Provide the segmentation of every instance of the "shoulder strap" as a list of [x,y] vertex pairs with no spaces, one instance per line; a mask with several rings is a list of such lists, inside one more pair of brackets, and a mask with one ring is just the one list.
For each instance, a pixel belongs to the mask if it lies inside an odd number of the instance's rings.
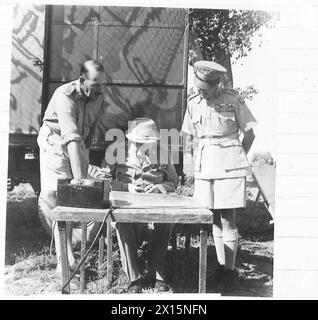
[[239,92],[238,91],[231,88],[224,88],[223,91],[224,89],[224,93],[226,93],[230,95],[235,96],[239,95]]
[[73,93],[76,88],[76,83],[77,82],[73,81],[69,83],[67,89],[65,90],[65,94],[69,96]]
[[193,94],[193,95],[189,97],[187,101],[189,102],[190,101],[196,97],[197,97],[201,94],[199,93],[195,93],[197,94]]

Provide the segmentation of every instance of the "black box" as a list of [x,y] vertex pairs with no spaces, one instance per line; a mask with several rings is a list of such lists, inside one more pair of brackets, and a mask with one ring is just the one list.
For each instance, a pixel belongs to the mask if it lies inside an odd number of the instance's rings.
[[105,193],[108,197],[108,189],[109,185],[102,180],[88,179],[82,179],[78,182],[74,183],[72,179],[66,178],[68,179],[58,179],[57,186],[57,205],[62,206],[76,207],[85,208],[96,208],[98,209],[107,207],[108,202],[104,195],[104,184],[106,188]]

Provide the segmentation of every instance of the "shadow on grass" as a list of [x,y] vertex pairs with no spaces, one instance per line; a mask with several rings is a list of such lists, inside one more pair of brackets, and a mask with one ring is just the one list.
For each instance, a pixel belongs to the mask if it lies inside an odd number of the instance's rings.
[[[43,281],[35,288],[33,293],[42,292],[53,279],[46,277],[46,271],[55,269],[55,256],[50,258],[48,252],[50,237],[43,228],[37,214],[37,197],[32,193],[25,192],[17,195],[8,194],[6,222],[6,265],[16,264],[15,274],[28,272],[30,276],[34,273],[34,277],[39,278],[39,272],[43,271]],[[264,232],[250,233],[246,232],[241,234],[240,246],[237,257],[237,264],[238,276],[231,286],[218,283],[213,275],[216,265],[216,255],[211,235],[208,240],[207,293],[219,293],[230,296],[253,296],[268,297],[272,296],[273,255],[272,251],[273,229]],[[167,280],[174,292],[198,293],[199,258],[198,236],[193,233],[188,256],[185,260],[184,237],[177,232],[177,249],[174,254],[171,249],[166,252],[166,272]],[[113,244],[113,282],[111,287],[106,287],[106,270],[98,270],[98,250],[94,249],[89,256],[86,262],[86,272],[87,288],[86,293],[96,294],[111,293],[125,293],[129,281],[122,271],[117,240],[114,233]],[[103,258],[106,262],[106,251]],[[149,290],[144,292],[154,293]]]
[[[208,245],[207,272],[207,293],[220,293],[225,296],[241,296],[272,297],[273,261],[270,242],[273,238],[273,234],[268,232],[263,235],[258,234],[259,239],[257,243],[248,240],[242,239],[238,251],[236,264],[237,276],[231,284],[225,284],[215,278],[214,271],[217,265],[217,261],[215,249],[213,245]],[[187,259],[185,256],[185,250],[182,248],[177,250],[174,259],[172,251],[168,251],[166,262],[167,278],[176,293],[198,293],[199,271],[199,251],[198,247],[190,247]]]

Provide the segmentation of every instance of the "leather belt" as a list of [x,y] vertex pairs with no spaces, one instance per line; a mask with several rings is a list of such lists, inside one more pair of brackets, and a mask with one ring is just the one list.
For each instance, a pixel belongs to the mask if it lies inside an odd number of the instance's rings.
[[208,140],[208,139],[212,140],[216,140],[218,142],[226,141],[228,140],[235,139],[239,138],[239,136],[237,132],[229,134],[220,136],[210,135],[204,135],[200,137],[197,137],[201,140]]

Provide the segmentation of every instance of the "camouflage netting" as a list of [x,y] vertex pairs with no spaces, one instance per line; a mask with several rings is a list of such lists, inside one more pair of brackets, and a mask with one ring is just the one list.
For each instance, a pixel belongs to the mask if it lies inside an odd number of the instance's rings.
[[43,5],[16,5],[14,11],[12,37],[12,56],[11,60],[12,66],[11,71],[10,106],[10,123],[9,127],[10,133],[37,134],[40,125],[41,107],[42,79],[42,67],[41,62],[43,58],[44,19],[45,11]]
[[107,76],[107,83],[104,89],[104,95],[108,104],[107,110],[96,136],[97,141],[103,141],[105,130],[112,128],[127,129],[128,120],[140,116],[149,116],[155,120],[159,128],[175,128],[180,129],[182,120],[183,93],[185,88],[184,65],[184,49],[186,18],[186,9],[123,7],[58,6],[53,6],[51,21],[51,41],[50,46],[49,97],[57,86],[63,82],[77,78],[80,64],[87,59],[97,59],[103,63]]

